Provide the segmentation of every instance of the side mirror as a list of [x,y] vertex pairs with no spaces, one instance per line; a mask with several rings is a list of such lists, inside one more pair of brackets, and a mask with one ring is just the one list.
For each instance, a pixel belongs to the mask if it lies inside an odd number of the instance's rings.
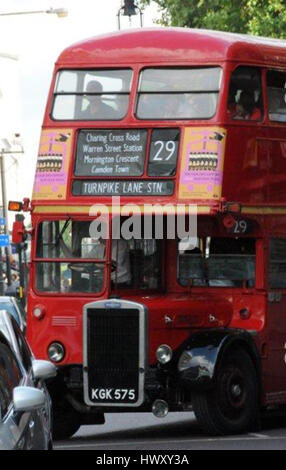
[[55,365],[48,361],[42,360],[33,360],[32,365],[33,375],[36,380],[47,380],[47,379],[55,377],[57,373],[57,370]]
[[13,399],[14,409],[17,411],[31,411],[36,410],[45,406],[46,399],[45,395],[43,391],[36,388],[25,386],[20,386],[13,389]]

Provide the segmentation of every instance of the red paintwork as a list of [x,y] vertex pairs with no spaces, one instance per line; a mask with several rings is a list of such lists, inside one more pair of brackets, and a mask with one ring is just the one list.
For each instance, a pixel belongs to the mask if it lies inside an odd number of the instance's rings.
[[[165,293],[157,296],[134,293],[125,297],[144,303],[150,311],[149,337],[150,351],[149,355],[150,363],[155,363],[155,351],[159,344],[166,343],[176,349],[195,329],[225,326],[257,331],[256,341],[262,358],[264,402],[275,402],[276,398],[266,394],[286,391],[286,373],[283,348],[286,341],[286,315],[280,316],[278,327],[273,320],[273,311],[278,316],[279,304],[267,304],[268,285],[267,279],[269,235],[286,236],[286,217],[278,211],[286,204],[286,163],[284,151],[285,125],[269,123],[266,111],[263,122],[228,122],[226,110],[228,78],[235,66],[249,64],[262,67],[277,67],[286,70],[286,52],[285,41],[269,40],[225,33],[183,29],[156,28],[113,33],[77,43],[63,51],[56,63],[45,115],[43,128],[71,128],[75,130],[86,127],[107,128],[132,128],[180,127],[182,131],[185,126],[222,126],[227,130],[222,199],[243,203],[243,210],[250,209],[260,215],[247,215],[257,222],[252,235],[258,237],[257,248],[256,287],[252,289],[210,288],[193,288],[189,291],[178,284],[176,278],[176,243],[170,240],[166,249],[165,282]],[[164,66],[213,64],[223,66],[224,74],[217,113],[212,119],[205,121],[137,121],[133,112],[135,104],[138,73],[141,68],[150,65]],[[55,122],[49,117],[56,72],[62,68],[109,67],[133,67],[134,73],[129,112],[121,122],[99,122],[88,124],[67,121]],[[94,296],[84,296],[38,295],[34,289],[34,264],[32,260],[28,304],[28,338],[37,357],[46,358],[47,345],[54,340],[63,341],[68,352],[63,364],[82,363],[82,309],[84,304],[98,298]],[[32,201],[32,226],[36,227],[40,218],[48,218],[41,211],[41,207],[73,204],[80,207],[77,213],[83,218],[81,207],[91,205],[99,199],[103,203],[111,202],[109,197],[93,198],[73,197],[69,186],[67,199],[63,201]],[[223,224],[218,210],[220,201],[200,201],[201,205],[213,206],[214,217],[203,217],[199,222],[201,233],[211,231],[217,235],[225,235],[226,228]],[[36,320],[32,315],[33,308],[39,304],[45,306],[47,315],[41,320]],[[53,316],[72,317],[70,326],[53,326]],[[178,202],[178,182],[173,196],[156,198],[156,203]],[[150,199],[142,197],[124,197],[124,202],[149,203]],[[249,309],[250,316],[247,320],[240,317],[239,309]],[[278,208],[277,214],[263,215],[263,211]],[[167,326],[164,319],[165,315],[169,315],[173,322]],[[265,73],[263,75],[263,93],[266,98]],[[286,393],[280,395],[279,402],[286,402]],[[216,317],[216,322],[210,322],[209,315]],[[72,165],[68,179],[72,181]],[[33,213],[37,207],[39,215]]]
[[[158,346],[163,343],[169,344],[175,350],[189,334],[190,328],[210,328],[228,326],[232,317],[232,295],[226,299],[224,295],[215,294],[211,295],[202,292],[191,297],[185,293],[181,293],[166,295],[147,296],[137,295],[126,295],[125,297],[145,304],[150,312],[149,320],[150,340],[150,350],[149,359],[151,364],[156,363],[155,353]],[[81,296],[64,298],[60,296],[44,297],[35,295],[30,290],[29,303],[28,338],[32,345],[37,344],[37,357],[46,358],[47,348],[51,341],[57,340],[62,342],[66,345],[67,355],[63,363],[82,363],[82,307],[88,302],[87,297]],[[66,327],[60,326],[53,326],[53,316],[73,317],[73,326]],[[46,316],[41,320],[34,319],[31,313],[34,307],[41,304],[46,305]],[[166,315],[172,319],[172,324],[167,326],[165,320]],[[210,321],[209,315],[216,317],[216,322]],[[95,300],[93,295],[88,301]]]
[[94,65],[101,64],[116,65],[126,63],[132,64],[147,63],[175,62],[192,64],[203,63],[221,63],[227,60],[266,64],[273,62],[286,64],[285,42],[281,40],[265,39],[223,32],[181,28],[145,28],[143,29],[117,32],[99,36],[76,43],[64,50],[58,58],[57,65],[62,67]]

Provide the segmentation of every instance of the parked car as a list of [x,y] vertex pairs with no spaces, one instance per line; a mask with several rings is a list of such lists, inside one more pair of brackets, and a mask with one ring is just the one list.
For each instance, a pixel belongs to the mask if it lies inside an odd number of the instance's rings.
[[16,298],[12,296],[0,296],[0,310],[5,310],[9,312],[15,319],[19,325],[22,331],[25,331],[26,325],[26,314],[25,310],[20,301]]
[[44,381],[56,375],[56,368],[51,362],[40,360],[35,360],[30,348],[15,318],[8,311],[0,310],[0,450],[35,449],[33,450],[52,449],[51,412],[51,401]]

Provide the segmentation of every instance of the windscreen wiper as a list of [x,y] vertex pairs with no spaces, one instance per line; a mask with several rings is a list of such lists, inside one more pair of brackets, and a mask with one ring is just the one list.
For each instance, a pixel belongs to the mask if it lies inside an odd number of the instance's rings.
[[61,231],[57,236],[54,244],[55,246],[59,246],[58,245],[60,241],[61,239],[62,241],[62,237],[66,230],[71,219],[70,215],[65,222],[65,223]]

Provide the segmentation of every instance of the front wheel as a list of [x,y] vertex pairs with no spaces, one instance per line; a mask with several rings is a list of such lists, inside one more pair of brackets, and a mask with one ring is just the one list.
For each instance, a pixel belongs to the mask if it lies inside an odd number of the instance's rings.
[[192,399],[193,408],[197,419],[201,427],[207,434],[216,435],[236,434],[246,431],[257,416],[258,402],[258,392],[256,371],[253,363],[249,355],[244,350],[237,350],[229,353],[227,358],[223,359],[218,369],[214,388],[206,392],[194,392]]

